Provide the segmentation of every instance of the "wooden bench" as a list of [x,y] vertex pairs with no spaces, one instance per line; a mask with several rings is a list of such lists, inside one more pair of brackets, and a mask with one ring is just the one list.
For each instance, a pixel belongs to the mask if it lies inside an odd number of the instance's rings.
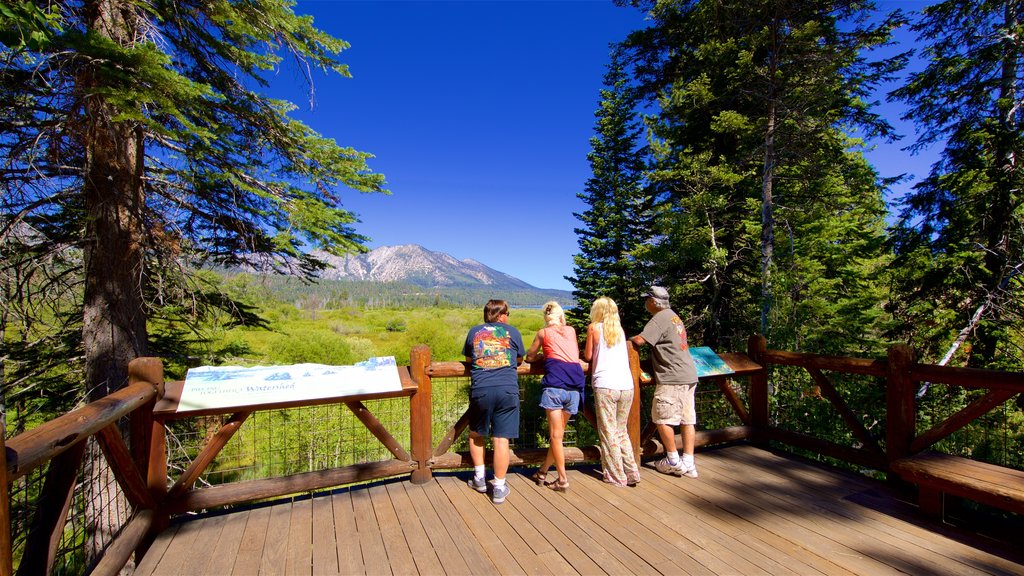
[[891,467],[901,478],[918,486],[919,490],[918,501],[920,510],[931,517],[941,519],[943,515],[943,495],[949,494],[1019,514],[1024,514],[1024,471],[932,451],[927,451],[919,454],[894,461]]

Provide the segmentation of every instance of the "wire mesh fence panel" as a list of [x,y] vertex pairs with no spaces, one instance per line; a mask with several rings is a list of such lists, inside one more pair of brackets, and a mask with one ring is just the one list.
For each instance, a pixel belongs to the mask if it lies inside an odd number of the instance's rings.
[[[130,507],[95,439],[89,437],[82,463],[77,473],[65,523],[59,537],[52,571],[52,575],[77,575],[87,572],[127,523],[131,513]],[[51,465],[46,464],[13,481],[9,486],[13,568],[17,572],[26,558],[26,548],[30,538],[48,538],[48,534],[32,533],[33,526]],[[34,562],[40,562],[43,558],[30,558]]]
[[[935,450],[1017,469],[1024,470],[1024,413],[1019,395],[998,405],[938,442],[933,446]],[[952,416],[972,402],[984,396],[987,391],[942,384],[929,384],[920,388],[917,403],[917,434],[921,434]]]
[[[342,467],[354,464],[387,460],[394,457],[384,444],[373,434],[345,404],[327,405],[253,412],[231,438],[196,483],[200,486],[269,478]],[[217,431],[231,418],[227,415],[217,415],[172,422],[168,427],[168,469],[173,479],[187,468]],[[409,401],[404,398],[365,401],[364,405],[400,445],[409,448]]]
[[[783,430],[805,434],[843,446],[859,448],[863,445],[842,416],[839,410],[829,399],[829,391],[823,388],[804,368],[789,366],[772,366],[769,372],[769,393],[771,425]],[[870,376],[830,372],[823,374],[851,413],[880,445],[884,443],[886,415],[886,390],[884,380]]]

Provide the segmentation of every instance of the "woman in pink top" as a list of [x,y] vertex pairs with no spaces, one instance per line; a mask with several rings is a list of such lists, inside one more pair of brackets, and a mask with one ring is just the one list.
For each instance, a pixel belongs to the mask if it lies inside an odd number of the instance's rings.
[[[564,431],[571,416],[579,411],[585,379],[579,356],[579,346],[574,329],[566,324],[563,309],[554,301],[544,304],[544,316],[547,325],[538,332],[526,356],[526,361],[532,363],[543,358],[545,373],[543,378],[540,406],[546,410],[549,424],[550,444],[544,463],[532,477],[534,481],[558,491],[568,490],[568,481],[565,470],[563,442]],[[557,468],[558,480],[551,482],[546,481],[547,473],[552,464]]]

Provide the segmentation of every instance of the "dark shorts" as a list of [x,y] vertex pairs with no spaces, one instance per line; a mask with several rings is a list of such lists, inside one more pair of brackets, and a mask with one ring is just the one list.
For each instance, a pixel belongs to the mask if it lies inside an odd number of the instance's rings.
[[552,387],[545,387],[542,391],[540,401],[540,407],[546,410],[563,410],[574,416],[578,411],[580,400],[580,392],[578,391]]
[[474,388],[470,389],[469,427],[471,431],[484,436],[512,439],[519,437],[520,406],[519,387],[497,386],[493,387]]

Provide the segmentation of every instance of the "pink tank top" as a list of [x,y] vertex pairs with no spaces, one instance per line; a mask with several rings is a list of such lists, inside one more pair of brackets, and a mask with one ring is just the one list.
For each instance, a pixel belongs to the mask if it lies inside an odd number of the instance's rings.
[[565,325],[563,326],[549,326],[541,330],[542,336],[542,348],[545,359],[555,359],[567,362],[579,362],[579,347],[576,337],[575,330],[570,326]]

